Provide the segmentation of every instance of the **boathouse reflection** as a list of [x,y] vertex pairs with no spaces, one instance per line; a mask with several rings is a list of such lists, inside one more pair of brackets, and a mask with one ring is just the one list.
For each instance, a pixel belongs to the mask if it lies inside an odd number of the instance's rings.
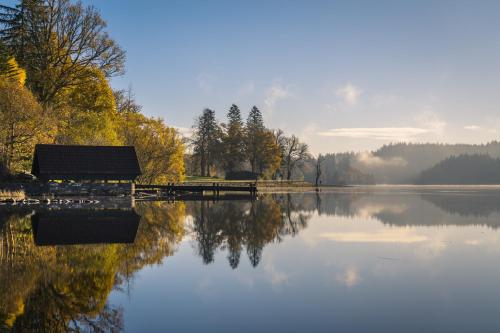
[[59,209],[55,210],[46,210],[35,213],[31,218],[35,244],[40,246],[55,245],[96,244],[133,243],[135,239],[139,225],[140,217],[134,210],[110,209],[99,210],[83,209]]

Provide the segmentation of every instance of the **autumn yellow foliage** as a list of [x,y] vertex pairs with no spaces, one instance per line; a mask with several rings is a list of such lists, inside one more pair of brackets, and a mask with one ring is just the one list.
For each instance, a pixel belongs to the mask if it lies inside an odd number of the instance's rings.
[[23,68],[19,67],[18,63],[14,57],[9,57],[0,71],[0,80],[8,80],[16,82],[20,84],[20,85],[24,85],[26,80],[26,72]]
[[118,129],[119,135],[125,145],[130,145],[136,148],[137,153],[142,172],[142,176],[139,177],[138,181],[144,183],[163,183],[181,181],[185,178],[184,159],[184,145],[181,137],[176,130],[165,125],[162,119],[150,118],[138,113],[125,113],[120,115],[120,124]]

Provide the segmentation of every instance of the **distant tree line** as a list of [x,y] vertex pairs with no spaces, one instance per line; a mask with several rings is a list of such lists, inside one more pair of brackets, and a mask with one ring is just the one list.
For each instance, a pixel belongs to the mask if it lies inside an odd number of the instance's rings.
[[[491,183],[498,184],[493,171],[488,171],[487,161],[492,163],[496,158],[500,158],[500,142],[494,141],[484,144],[395,143],[386,145],[372,152],[352,153],[339,153],[322,155],[320,181],[324,184],[361,184],[386,183],[399,184],[432,183],[436,184],[440,183],[471,184],[477,180],[479,184]],[[314,182],[317,174],[316,167],[318,159],[313,159],[306,162],[303,171],[304,179],[310,182]],[[484,174],[480,177],[474,173],[478,170],[483,170]],[[462,176],[460,180],[454,176],[460,173]],[[442,175],[442,180],[438,174],[438,169]],[[447,178],[452,176],[454,180]]]
[[105,22],[95,8],[66,0],[19,0],[15,7],[0,5],[0,178],[16,171],[29,170],[34,146],[37,143],[108,145],[135,145],[143,172],[140,182],[164,182],[182,180],[184,176],[184,145],[181,137],[173,128],[166,126],[163,120],[144,116],[130,89],[113,91],[109,83],[110,77],[125,73],[125,51],[107,34]]
[[331,153],[329,154],[319,155],[318,157],[306,161],[304,171],[304,180],[319,185],[350,185],[375,184],[375,180],[372,174],[362,172],[352,165],[356,155],[355,153]]
[[256,179],[260,177],[268,179],[284,179],[291,180],[295,172],[302,168],[304,164],[310,157],[308,145],[300,141],[295,135],[286,136],[282,130],[271,130],[265,126],[261,111],[255,106],[251,108],[245,123],[238,105],[232,104],[227,113],[227,123],[219,123],[216,118],[215,111],[208,109],[203,110],[202,114],[196,119],[193,128],[193,136],[191,141],[192,151],[191,161],[192,167],[192,172],[201,176],[224,175],[229,179]]
[[482,155],[486,154],[494,158],[500,158],[500,142],[494,141],[486,144],[450,144],[428,143],[397,143],[386,145],[373,152],[369,159],[364,156],[359,156],[353,161],[353,165],[363,172],[373,174],[378,183],[414,183],[421,172],[452,156],[467,155]]
[[458,156],[452,156],[440,162],[434,166],[422,172],[416,180],[416,184],[500,184],[500,159],[484,154],[467,155],[463,154]]

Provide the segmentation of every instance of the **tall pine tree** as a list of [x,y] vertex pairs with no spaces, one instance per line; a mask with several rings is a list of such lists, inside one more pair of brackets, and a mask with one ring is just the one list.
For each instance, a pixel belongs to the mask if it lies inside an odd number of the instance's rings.
[[201,176],[210,176],[210,168],[215,165],[220,152],[220,146],[221,130],[215,118],[215,111],[207,108],[203,111],[202,115],[198,118],[194,127],[194,135],[193,144],[194,156],[199,162]]
[[223,141],[224,152],[223,155],[225,172],[227,173],[239,170],[245,159],[245,148],[244,125],[242,119],[240,110],[237,105],[233,104],[230,108],[227,115],[228,121],[226,128],[226,132]]
[[265,129],[262,114],[259,109],[254,105],[251,110],[247,119],[246,128],[246,153],[251,166],[251,172],[256,173],[259,162],[259,146],[261,142]]

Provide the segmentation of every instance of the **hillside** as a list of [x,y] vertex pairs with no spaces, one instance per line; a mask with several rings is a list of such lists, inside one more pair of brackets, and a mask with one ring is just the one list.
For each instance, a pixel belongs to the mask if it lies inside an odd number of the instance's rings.
[[476,154],[474,155],[462,155],[450,157],[440,162],[434,166],[422,172],[416,180],[415,184],[500,184],[500,159],[491,157],[485,154],[482,155]]
[[500,142],[495,141],[485,144],[478,145],[468,144],[418,144],[404,143],[385,145],[379,149],[369,154],[357,154],[352,163],[353,167],[358,168],[361,172],[374,175],[376,183],[414,183],[421,172],[452,156],[469,155],[488,155],[494,158],[500,158]]

